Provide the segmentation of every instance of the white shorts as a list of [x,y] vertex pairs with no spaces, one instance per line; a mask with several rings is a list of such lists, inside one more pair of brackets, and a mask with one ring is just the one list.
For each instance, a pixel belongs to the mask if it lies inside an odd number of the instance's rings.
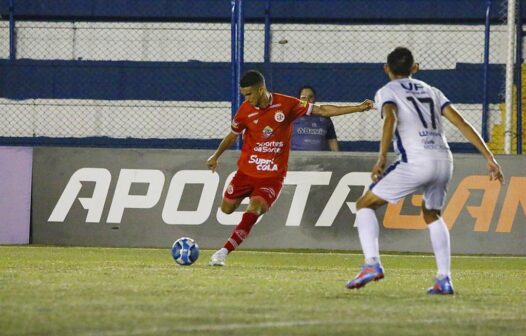
[[395,203],[406,196],[420,190],[423,190],[423,197],[427,209],[432,210],[442,210],[445,200],[447,190],[447,186],[452,176],[453,170],[453,163],[449,160],[428,160],[430,161],[413,162],[409,163],[398,161],[394,163],[386,169],[382,177],[378,182],[371,184],[370,191],[380,198],[390,203]]

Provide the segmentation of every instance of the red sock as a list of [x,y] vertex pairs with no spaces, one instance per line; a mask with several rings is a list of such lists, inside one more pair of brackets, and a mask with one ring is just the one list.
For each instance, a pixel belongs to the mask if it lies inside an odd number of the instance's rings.
[[253,213],[249,212],[245,212],[242,217],[242,221],[238,224],[225,244],[224,247],[230,252],[236,249],[243,241],[247,237],[251,230],[251,229],[256,222],[259,216]]

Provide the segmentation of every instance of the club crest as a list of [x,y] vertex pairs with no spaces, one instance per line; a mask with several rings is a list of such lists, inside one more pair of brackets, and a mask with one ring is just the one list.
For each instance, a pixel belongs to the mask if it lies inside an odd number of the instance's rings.
[[285,116],[283,112],[281,111],[277,111],[274,116],[275,120],[278,122],[283,122],[285,120]]
[[262,133],[263,131],[263,137],[266,138],[270,138],[268,137],[272,136],[273,130],[270,126],[266,126],[263,130]]

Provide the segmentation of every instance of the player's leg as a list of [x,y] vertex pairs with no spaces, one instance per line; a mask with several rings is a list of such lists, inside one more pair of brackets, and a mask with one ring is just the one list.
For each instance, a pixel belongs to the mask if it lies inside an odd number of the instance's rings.
[[231,252],[237,248],[248,236],[252,228],[255,224],[260,216],[268,210],[269,206],[266,200],[258,196],[252,196],[249,204],[246,210],[243,214],[240,223],[236,226],[231,235],[227,241],[224,246],[227,254]]
[[[233,213],[239,206],[244,198],[250,195],[254,187],[250,183],[250,178],[242,173],[237,172],[232,179],[225,192],[223,198],[221,209],[224,213],[229,214]],[[208,265],[215,266],[223,266],[227,255],[229,252],[228,248],[231,244],[230,241],[233,234],[235,233],[236,229],[235,229],[231,236],[227,240],[222,248],[215,252],[211,257]]]
[[436,261],[437,267],[437,277],[443,277],[450,276],[450,239],[448,227],[442,218],[440,210],[427,209],[425,201],[423,201],[422,206],[423,216],[429,230],[430,238]]
[[356,224],[362,249],[365,257],[365,262],[362,266],[360,273],[352,280],[348,282],[346,286],[351,289],[363,287],[370,281],[382,279],[384,275],[383,267],[381,265],[379,250],[379,226],[375,211],[379,207],[385,205],[387,202],[394,203],[418,189],[422,182],[417,173],[421,170],[421,167],[398,161],[388,167],[385,171],[380,180],[370,186],[369,191],[358,200],[357,205]]
[[232,213],[238,208],[242,201],[244,197],[242,198],[233,199],[227,198],[223,198],[223,200],[221,206],[221,210],[226,214],[230,214]]
[[356,224],[363,253],[365,258],[365,262],[362,266],[360,271],[355,278],[347,282],[346,287],[350,289],[359,288],[365,286],[368,282],[380,280],[384,277],[384,272],[380,262],[379,247],[378,241],[379,235],[379,226],[375,210],[387,202],[368,190],[357,202]]
[[424,198],[422,204],[422,209],[424,220],[428,227],[433,250],[435,257],[437,268],[437,273],[434,287],[428,288],[428,293],[433,294],[453,294],[454,292],[451,280],[451,264],[450,237],[448,228],[445,222],[441,216],[441,209],[443,208],[445,201],[447,185],[452,175],[453,165],[448,161],[437,161],[435,165],[435,180],[424,189]]
[[236,249],[248,236],[252,228],[255,224],[260,216],[267,212],[268,210],[278,197],[282,187],[283,180],[281,179],[252,179],[252,183],[254,186],[253,192],[251,193],[250,202],[242,217],[241,222],[236,227],[224,247],[229,253]]
[[362,248],[364,255],[366,264],[374,264],[380,261],[378,239],[379,237],[379,226],[375,211],[378,207],[385,205],[386,201],[382,199],[370,191],[369,191],[358,200],[357,205],[356,223]]
[[238,247],[248,236],[252,228],[255,224],[260,216],[267,212],[268,210],[277,198],[282,187],[283,179],[255,179],[250,179],[253,190],[251,194],[250,202],[240,222],[233,231],[231,235],[226,242],[223,248],[216,252],[212,257],[210,264],[220,266],[224,265],[227,255]]

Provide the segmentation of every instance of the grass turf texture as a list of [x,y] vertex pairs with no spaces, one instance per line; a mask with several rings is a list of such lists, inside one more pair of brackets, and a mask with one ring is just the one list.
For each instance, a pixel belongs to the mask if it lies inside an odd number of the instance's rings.
[[344,287],[346,281],[356,274],[362,258],[359,254],[237,251],[229,256],[226,267],[208,267],[207,263],[212,251],[203,251],[199,260],[190,267],[177,266],[172,260],[169,249],[72,248],[28,246],[21,247],[3,246],[0,251],[0,335],[168,335],[188,333],[198,335],[473,335],[524,335],[526,328],[526,257],[453,257],[453,281],[458,294],[454,296],[428,296],[424,290],[432,284],[435,267],[433,256],[411,255],[384,255],[382,259],[387,277],[378,283],[369,284],[363,289],[351,291]]

